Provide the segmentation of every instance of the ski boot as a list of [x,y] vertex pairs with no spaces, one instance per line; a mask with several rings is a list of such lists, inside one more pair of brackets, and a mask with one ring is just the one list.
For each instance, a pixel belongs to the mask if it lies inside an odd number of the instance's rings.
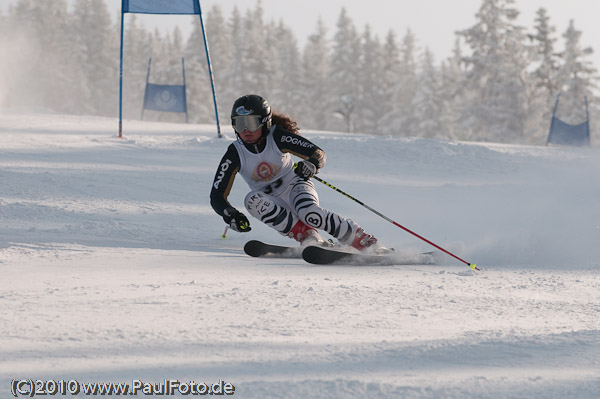
[[287,236],[294,239],[304,246],[313,245],[323,245],[327,242],[319,235],[318,230],[305,224],[301,221],[298,221],[287,234]]
[[350,244],[350,246],[362,252],[371,247],[377,244],[377,238],[372,235],[368,234],[360,227],[358,227],[354,234],[353,240]]

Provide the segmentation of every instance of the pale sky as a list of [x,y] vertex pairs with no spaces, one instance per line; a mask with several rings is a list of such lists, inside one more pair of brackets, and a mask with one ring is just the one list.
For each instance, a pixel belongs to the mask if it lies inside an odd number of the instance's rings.
[[[342,7],[346,7],[347,12],[360,32],[368,23],[374,33],[382,40],[390,29],[395,31],[399,42],[409,28],[415,33],[419,46],[430,48],[438,61],[449,56],[455,40],[455,31],[469,28],[475,24],[475,15],[483,0],[304,0],[300,1],[278,0],[262,0],[265,21],[281,20],[295,32],[300,45],[303,46],[307,37],[315,31],[317,21],[320,15],[329,30],[330,37],[334,34],[336,23]],[[515,0],[515,7],[520,10],[519,23],[531,31],[534,24],[535,12],[541,7],[547,8],[551,24],[557,28],[558,50],[562,49],[562,35],[568,26],[570,18],[575,21],[575,27],[582,32],[582,45],[594,48],[594,59],[596,66],[600,69],[600,2],[596,0]],[[148,29],[158,26],[162,29],[172,30],[178,24],[186,37],[191,29],[190,16],[169,16],[139,15],[138,17]],[[225,16],[236,6],[243,12],[248,8],[254,8],[258,0],[199,0],[204,16],[213,5],[220,4]],[[114,17],[118,15],[121,5],[121,0],[105,0]],[[17,0],[0,0],[3,9]]]

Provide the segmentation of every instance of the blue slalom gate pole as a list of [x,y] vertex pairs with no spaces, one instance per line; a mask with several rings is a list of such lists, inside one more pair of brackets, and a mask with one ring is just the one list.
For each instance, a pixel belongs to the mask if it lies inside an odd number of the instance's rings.
[[141,120],[143,120],[144,112],[146,105],[146,101],[148,90],[149,77],[150,73],[151,65],[151,57],[150,57],[148,62],[147,75],[145,89],[144,98],[141,115]]
[[208,67],[211,85],[214,105],[217,128],[218,137],[221,138],[223,137],[221,133],[218,112],[216,93],[215,88],[213,75],[212,66],[210,59],[210,55],[208,43],[206,37],[203,19],[202,15],[201,6],[198,13],[200,21],[203,37]]
[[183,86],[183,97],[185,110],[186,118],[186,123],[189,123],[188,114],[187,101],[187,97],[186,90],[187,90],[186,86],[185,69],[184,63],[184,59],[182,56],[182,66]]
[[121,16],[120,39],[120,57],[119,80],[119,133],[118,137],[122,139],[122,102],[123,80],[123,41],[124,19],[124,13],[122,8],[121,10]]

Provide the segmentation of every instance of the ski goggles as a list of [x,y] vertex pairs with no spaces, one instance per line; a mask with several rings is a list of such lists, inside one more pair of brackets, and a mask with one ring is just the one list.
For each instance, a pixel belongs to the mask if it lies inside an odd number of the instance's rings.
[[238,133],[242,133],[245,130],[249,130],[247,131],[253,132],[257,131],[263,124],[263,117],[259,115],[244,115],[242,116],[237,116],[233,117],[232,123],[235,131]]

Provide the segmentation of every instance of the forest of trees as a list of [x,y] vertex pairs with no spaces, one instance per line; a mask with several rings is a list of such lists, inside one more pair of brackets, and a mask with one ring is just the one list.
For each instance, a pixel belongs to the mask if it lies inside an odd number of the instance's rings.
[[[320,19],[301,50],[294,34],[284,21],[266,21],[260,0],[256,6],[243,12],[236,8],[226,16],[218,5],[203,13],[211,55],[221,123],[227,129],[231,104],[240,95],[253,92],[265,96],[276,110],[290,114],[297,119],[301,128],[449,139],[540,144],[545,143],[556,94],[562,93],[558,116],[566,122],[577,123],[585,120],[584,96],[589,97],[592,133],[598,113],[597,89],[598,73],[590,59],[591,49],[582,46],[580,33],[572,20],[566,32],[557,33],[545,9],[538,9],[530,31],[515,23],[518,13],[514,0],[482,0],[474,26],[457,30],[454,51],[448,59],[436,61],[428,48],[421,46],[409,27],[391,27],[384,39],[374,35],[369,27],[357,28],[345,8],[341,10],[335,27],[325,26]],[[71,7],[67,1],[15,0],[5,12],[0,12],[0,107],[40,107],[61,113],[118,116],[119,46],[120,19],[111,15],[104,0],[73,0]],[[148,60],[152,56],[151,83],[181,84],[181,58],[185,57],[188,106],[191,123],[214,123],[214,111],[200,24],[197,16],[182,16],[182,23],[194,23],[193,33],[186,39],[179,28],[167,34],[146,30],[135,14],[127,14],[124,29],[124,119],[140,119]],[[185,116],[152,111],[145,114],[148,119],[183,122]],[[404,30],[404,37],[397,37],[392,28]]]

